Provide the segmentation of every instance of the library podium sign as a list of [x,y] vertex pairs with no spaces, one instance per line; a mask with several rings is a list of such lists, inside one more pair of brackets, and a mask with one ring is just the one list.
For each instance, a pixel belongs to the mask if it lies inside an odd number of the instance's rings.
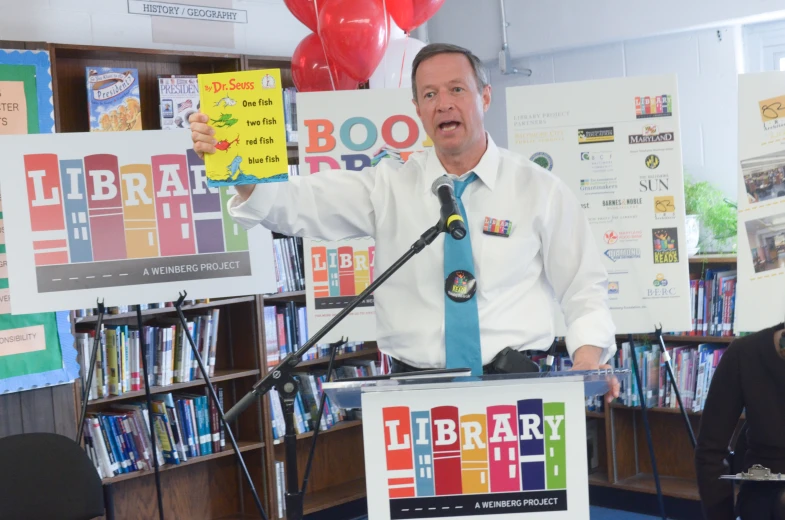
[[448,381],[407,379],[366,387],[361,394],[369,519],[374,520],[418,519],[422,518],[555,519],[589,519],[587,451],[585,440],[584,381],[580,375],[570,376],[522,378],[515,376],[458,377]]

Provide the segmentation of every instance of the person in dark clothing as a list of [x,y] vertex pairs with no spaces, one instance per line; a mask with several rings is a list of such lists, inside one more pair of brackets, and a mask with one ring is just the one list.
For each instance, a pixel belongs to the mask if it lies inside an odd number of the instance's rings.
[[735,508],[732,481],[719,479],[722,474],[729,474],[729,443],[743,410],[746,416],[747,428],[747,449],[745,453],[737,453],[735,457],[743,457],[740,466],[744,472],[757,463],[770,469],[772,473],[785,473],[785,349],[782,345],[784,323],[732,341],[720,361],[713,377],[702,414],[695,455],[695,463],[700,496],[704,517],[713,520],[785,520],[785,482],[742,481]]

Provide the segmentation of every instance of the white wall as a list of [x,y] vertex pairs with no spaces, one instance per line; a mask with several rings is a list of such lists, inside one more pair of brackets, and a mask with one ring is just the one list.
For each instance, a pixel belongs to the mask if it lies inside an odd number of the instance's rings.
[[[197,45],[183,45],[154,42],[152,16],[128,14],[128,0],[0,0],[0,40],[36,41],[90,45],[188,50],[286,56],[291,56],[296,46],[310,31],[289,12],[282,0],[233,0],[232,8],[247,11],[248,24],[231,24],[234,34],[234,45],[230,47],[212,47]],[[227,24],[218,22],[209,22],[209,26],[220,25],[223,30]],[[213,1],[207,1],[206,5],[222,5]],[[204,4],[204,0],[198,0],[187,3]]]
[[[505,0],[508,23],[508,37],[512,56],[531,56],[628,40],[702,29],[785,18],[785,3],[781,0],[660,0],[653,2],[621,0]],[[483,60],[495,59],[502,45],[500,0],[448,0],[429,23],[430,39],[435,42],[449,42],[471,48]]]

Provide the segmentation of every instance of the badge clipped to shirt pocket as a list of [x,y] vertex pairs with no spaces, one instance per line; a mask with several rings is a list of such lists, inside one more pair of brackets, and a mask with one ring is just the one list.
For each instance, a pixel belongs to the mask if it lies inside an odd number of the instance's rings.
[[485,217],[483,228],[483,234],[504,237],[509,237],[511,233],[512,223],[508,220],[503,220],[489,217]]

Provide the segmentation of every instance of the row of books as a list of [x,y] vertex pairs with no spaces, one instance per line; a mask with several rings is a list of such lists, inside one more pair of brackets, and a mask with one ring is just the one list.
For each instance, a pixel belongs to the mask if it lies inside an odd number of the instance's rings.
[[[141,107],[142,103],[138,69],[134,68],[103,67],[91,65],[85,68],[90,124],[90,131],[132,131],[143,130]],[[189,117],[200,110],[200,96],[197,75],[158,75],[158,84],[160,124],[162,129],[186,129],[190,127]],[[296,99],[296,88],[288,87],[283,90],[283,101],[286,136],[287,142],[298,142]]]
[[[181,464],[189,459],[224,451],[225,445],[223,429],[215,402],[206,395],[180,393],[176,394],[153,394],[151,402],[156,456],[159,466]],[[145,402],[131,402],[112,406],[105,412],[87,413],[85,420],[85,442],[86,450],[101,478],[107,478],[123,474],[154,469],[153,448],[150,443],[149,411]],[[216,392],[223,408],[223,389],[217,386]]]
[[733,325],[735,313],[735,303],[737,271],[733,270],[718,271],[713,269],[706,269],[702,276],[694,274],[690,281],[690,295],[692,328],[688,331],[682,331],[680,335],[699,336],[714,336],[727,337],[734,336]]
[[303,245],[302,238],[298,237],[274,238],[273,241],[274,263],[275,268],[277,289],[277,293],[300,291],[305,290],[305,274],[303,258]]
[[[289,354],[294,353],[310,339],[306,306],[300,303],[290,302],[274,305],[266,305],[263,310],[267,364],[268,368],[273,368]],[[329,356],[330,352],[330,346],[327,342],[316,345],[302,356],[303,361],[311,360]],[[339,347],[335,355],[350,353],[362,350],[365,346],[365,342],[347,342]]]
[[[146,350],[142,353],[140,331],[127,325],[104,326],[101,331],[95,359],[91,360],[95,337],[95,331],[75,333],[75,338],[83,372],[82,377],[86,382],[88,366],[94,365],[94,372],[87,399],[94,399],[122,395],[144,389],[142,355],[146,358],[149,386],[164,386],[201,379],[202,375],[192,348],[179,319],[173,318],[161,318],[158,326],[146,326],[142,329]],[[217,342],[220,309],[212,309],[208,314],[193,316],[187,320],[188,330],[210,377],[215,373]]]
[[[714,373],[727,345],[706,343],[698,345],[682,346],[665,346],[670,357],[675,379],[685,410],[699,412],[703,410]],[[658,345],[635,345],[635,350],[643,393],[647,407],[678,408],[678,403]],[[636,378],[632,377],[629,385],[622,384],[619,402],[627,406],[637,407],[641,405]],[[625,341],[610,364],[615,368],[633,369],[631,345]]]

